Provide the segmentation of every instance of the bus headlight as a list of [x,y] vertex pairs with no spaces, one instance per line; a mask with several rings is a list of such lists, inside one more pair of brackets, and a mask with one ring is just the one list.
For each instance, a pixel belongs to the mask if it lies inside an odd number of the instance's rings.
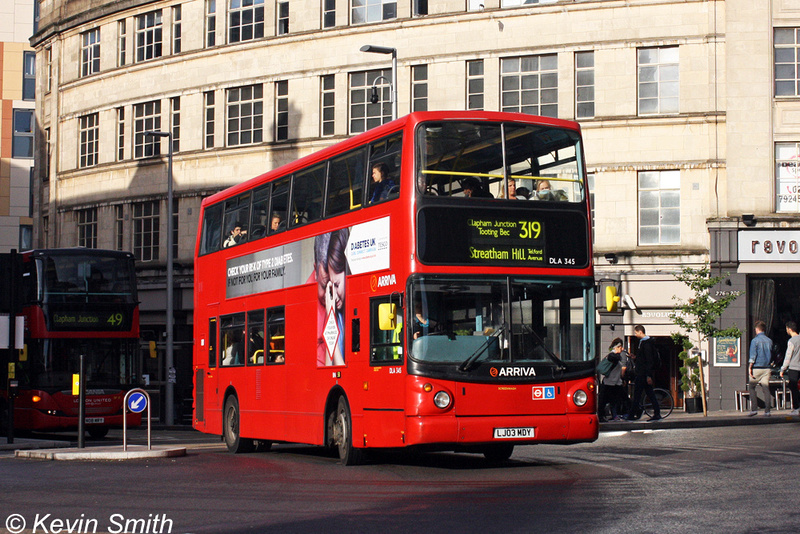
[[583,406],[587,403],[588,399],[587,393],[583,390],[577,390],[573,395],[573,401],[575,405],[579,407]]
[[433,399],[434,403],[438,408],[443,409],[447,408],[450,405],[451,399],[450,395],[444,391],[440,391],[435,394]]

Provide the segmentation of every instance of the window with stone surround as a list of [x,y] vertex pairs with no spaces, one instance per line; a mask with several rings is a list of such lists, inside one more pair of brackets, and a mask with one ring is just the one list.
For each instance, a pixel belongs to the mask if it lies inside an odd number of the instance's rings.
[[558,66],[556,54],[547,54],[505,58],[501,59],[501,112],[518,112],[553,117],[558,117]]
[[229,0],[229,9],[228,16],[229,24],[229,43],[234,43],[264,38],[264,0]]
[[775,144],[775,176],[777,197],[776,202],[776,213],[796,213],[800,212],[800,158],[800,142],[780,142]]
[[668,170],[666,171],[639,171],[638,176],[638,191],[639,245],[655,245],[680,244],[680,170]]
[[100,72],[100,28],[95,28],[81,34],[81,78]]
[[775,96],[784,97],[795,97],[800,96],[800,28],[774,28],[774,54]]
[[79,167],[82,168],[93,166],[98,163],[99,113],[92,113],[79,118]]
[[336,23],[336,0],[322,0],[322,28],[330,28],[335,27]]
[[276,35],[284,35],[289,33],[289,1],[277,2],[277,20]]
[[595,117],[594,55],[593,51],[575,52],[575,103],[576,107],[575,112],[576,119],[587,118]]
[[161,131],[161,102],[158,100],[149,102],[133,105],[134,123],[134,158],[137,159],[160,155],[160,138],[153,136],[145,136],[143,132],[154,131]]
[[351,19],[351,23],[355,25],[359,24],[384,21],[397,18],[397,0],[352,0]]
[[262,84],[227,89],[227,146],[234,146],[258,143],[263,141],[263,88]]
[[[350,134],[360,133],[390,121],[392,117],[392,104],[390,100],[391,90],[391,69],[386,69],[355,72],[350,74]],[[379,100],[374,105],[370,100],[373,83],[377,89]]]
[[78,239],[77,246],[89,248],[97,248],[97,208],[82,209],[77,211],[77,219]]
[[147,201],[133,204],[133,215],[132,219],[133,227],[133,253],[136,259],[140,261],[155,261],[159,259],[159,226],[160,222],[159,218],[160,204],[156,201]]
[[638,115],[668,114],[679,112],[679,47],[654,47],[652,48],[640,48],[637,52],[638,80]]
[[321,136],[332,136],[335,132],[335,74],[321,76]]
[[136,16],[136,62],[141,62],[161,57],[162,55],[162,14],[161,10],[157,10],[151,12]]
[[484,110],[484,59],[467,61],[467,93],[466,97],[467,103],[467,109],[472,110]]
[[275,82],[275,139],[279,141],[288,139],[289,124],[288,126],[289,110],[288,87],[288,81],[284,80]]

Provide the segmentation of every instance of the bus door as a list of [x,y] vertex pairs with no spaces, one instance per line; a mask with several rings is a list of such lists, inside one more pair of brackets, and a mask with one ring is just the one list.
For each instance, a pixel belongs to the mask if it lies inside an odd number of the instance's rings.
[[218,364],[218,337],[219,330],[218,319],[215,315],[215,309],[208,320],[208,329],[201,338],[200,350],[206,352],[207,358],[199,358],[195,373],[195,419],[200,428],[206,428],[208,415],[206,407],[221,407],[219,398],[217,368]]
[[369,323],[366,328],[369,333],[369,357],[368,388],[365,393],[364,408],[365,431],[369,446],[392,447],[403,445],[405,394],[405,384],[404,317],[400,294],[396,293],[390,296],[375,297],[370,300]]

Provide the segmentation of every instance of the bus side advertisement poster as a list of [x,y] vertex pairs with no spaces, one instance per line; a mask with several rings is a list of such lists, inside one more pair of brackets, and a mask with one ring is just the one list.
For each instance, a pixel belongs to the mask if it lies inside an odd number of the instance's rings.
[[477,264],[516,267],[586,268],[589,264],[587,226],[585,216],[573,211],[513,209],[506,210],[437,206],[422,208],[418,215],[419,245],[419,257],[423,263],[449,265],[460,264],[473,265]]

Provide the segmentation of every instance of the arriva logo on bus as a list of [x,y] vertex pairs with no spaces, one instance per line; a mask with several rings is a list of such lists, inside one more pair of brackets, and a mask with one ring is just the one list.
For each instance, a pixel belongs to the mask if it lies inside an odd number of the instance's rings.
[[396,284],[396,274],[389,274],[387,275],[383,275],[379,277],[375,275],[372,276],[370,281],[371,289],[374,293],[378,289],[384,287],[390,286]]
[[531,367],[503,367],[499,369],[495,367],[491,367],[489,372],[492,377],[523,377],[536,376],[535,368]]

